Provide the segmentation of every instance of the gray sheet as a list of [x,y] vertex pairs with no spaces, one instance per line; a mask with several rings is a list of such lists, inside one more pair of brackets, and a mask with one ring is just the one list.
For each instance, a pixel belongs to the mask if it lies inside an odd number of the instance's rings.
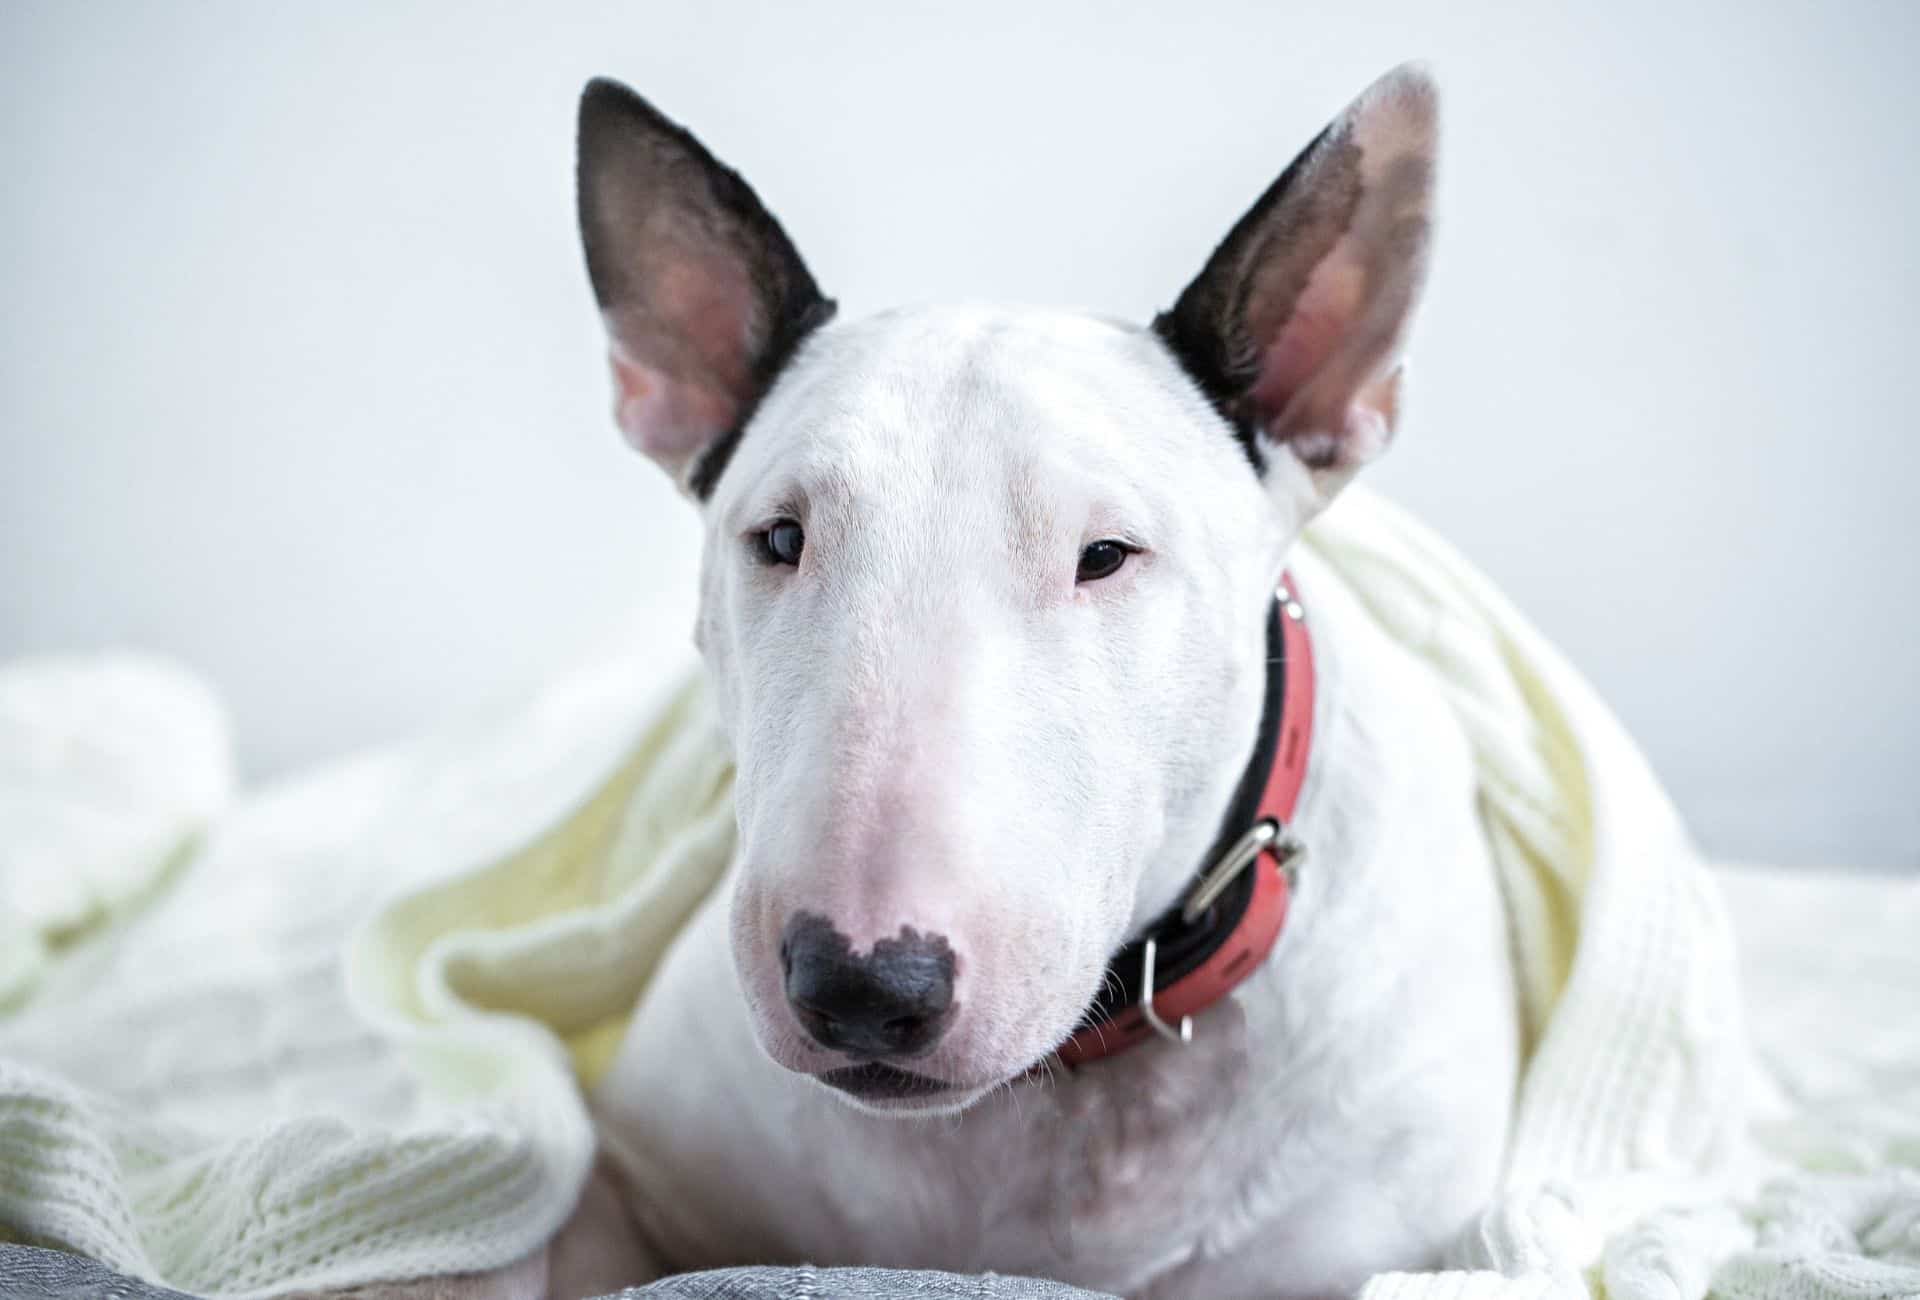
[[[734,1269],[684,1275],[624,1291],[604,1300],[1103,1300],[1098,1294],[1038,1279],[874,1269],[817,1269],[803,1267]],[[63,1252],[0,1244],[0,1296],[7,1300],[194,1300],[186,1294],[126,1278],[91,1260]]]
[[0,1244],[0,1296],[8,1300],[193,1300],[183,1293],[128,1279],[85,1257],[30,1247]]
[[816,1269],[804,1268],[746,1268],[687,1274],[621,1292],[617,1300],[830,1300],[1102,1300],[1100,1294],[1045,1280],[992,1275],[968,1276],[936,1272],[875,1269]]

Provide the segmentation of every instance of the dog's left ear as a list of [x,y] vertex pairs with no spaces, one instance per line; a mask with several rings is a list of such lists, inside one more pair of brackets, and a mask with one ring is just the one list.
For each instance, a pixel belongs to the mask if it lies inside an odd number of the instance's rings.
[[1425,70],[1407,64],[1377,81],[1311,143],[1228,234],[1202,271],[1153,327],[1246,442],[1249,455],[1276,492],[1289,493],[1309,515],[1320,510],[1362,465],[1385,449],[1398,423],[1399,354],[1426,272],[1437,135],[1437,92]]

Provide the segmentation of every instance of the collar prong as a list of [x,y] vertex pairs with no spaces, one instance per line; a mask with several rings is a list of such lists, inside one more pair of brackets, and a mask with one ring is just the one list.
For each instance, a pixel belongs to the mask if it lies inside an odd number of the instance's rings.
[[1145,942],[1142,960],[1142,991],[1138,1004],[1141,1015],[1148,1025],[1163,1038],[1183,1044],[1191,1042],[1192,1034],[1192,1017],[1187,1015],[1182,1015],[1177,1029],[1159,1016],[1154,1005],[1155,992],[1154,987],[1157,944],[1150,936]]
[[1198,881],[1183,905],[1181,915],[1183,923],[1192,924],[1260,854],[1279,839],[1282,829],[1274,818],[1263,818],[1242,835]]

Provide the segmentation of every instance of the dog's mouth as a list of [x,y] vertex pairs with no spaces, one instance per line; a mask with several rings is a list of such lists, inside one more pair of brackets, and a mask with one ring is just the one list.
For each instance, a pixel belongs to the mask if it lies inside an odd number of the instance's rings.
[[825,1084],[863,1101],[908,1101],[942,1097],[958,1090],[955,1084],[876,1061],[827,1071],[817,1076]]

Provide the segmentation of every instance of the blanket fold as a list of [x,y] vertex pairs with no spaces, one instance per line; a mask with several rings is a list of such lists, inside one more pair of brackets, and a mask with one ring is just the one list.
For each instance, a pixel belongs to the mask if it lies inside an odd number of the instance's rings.
[[[231,812],[189,801],[205,842],[146,906],[63,950],[39,952],[0,1028],[0,1237],[74,1249],[142,1278],[202,1294],[239,1297],[502,1266],[539,1247],[566,1217],[590,1164],[593,1138],[580,1087],[603,1070],[662,953],[723,872],[732,849],[731,770],[699,673],[679,669],[650,701],[625,662],[578,675],[502,726],[373,755],[252,796]],[[1920,1041],[1911,1030],[1863,1042],[1832,1009],[1857,1003],[1842,968],[1806,966],[1827,1055],[1811,1080],[1771,1001],[1748,1047],[1734,950],[1718,889],[1644,761],[1590,688],[1474,568],[1378,496],[1353,488],[1308,532],[1300,559],[1314,580],[1346,584],[1387,632],[1429,665],[1476,754],[1483,814],[1511,920],[1528,1050],[1501,1195],[1454,1249],[1450,1273],[1376,1277],[1366,1300],[1544,1296],[1847,1296],[1919,1294],[1920,1138],[1876,1097],[1919,1099]],[[1886,884],[1849,919],[1876,935],[1902,921],[1920,931],[1915,890]],[[1920,965],[1881,944],[1882,997],[1920,998]],[[1761,905],[1749,919],[1764,943],[1790,945],[1769,889],[1735,878]],[[37,750],[5,734],[13,713],[0,708],[0,755]],[[65,868],[41,855],[4,884]],[[0,669],[0,702],[32,688]],[[1802,918],[1829,904],[1825,894],[1792,903]]]

